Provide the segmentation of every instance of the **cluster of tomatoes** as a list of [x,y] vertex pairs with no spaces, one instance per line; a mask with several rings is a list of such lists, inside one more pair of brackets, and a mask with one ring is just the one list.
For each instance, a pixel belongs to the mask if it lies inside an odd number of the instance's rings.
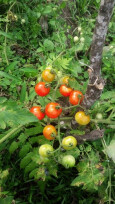
[[[53,119],[58,118],[61,114],[63,109],[59,103],[55,102],[51,102],[46,105],[45,109],[44,109],[39,106],[33,106],[30,110],[30,112],[34,114],[39,120],[41,120],[46,116]],[[69,77],[67,76],[60,81],[62,81],[62,85],[60,85],[59,90],[62,96],[69,97],[69,101],[73,106],[74,108],[74,105],[78,105],[82,102],[84,97],[82,93],[78,90],[73,90],[69,85]],[[50,82],[52,82],[55,78],[55,74],[51,67],[47,67],[42,73],[42,79],[45,81],[41,81],[35,85],[35,91],[39,96],[43,97],[49,94],[50,90]],[[59,136],[54,126],[50,124],[49,124],[44,127],[43,132],[44,137],[49,140],[53,140],[57,138],[59,141]],[[64,138],[63,138],[61,142],[61,147],[66,150],[70,150],[76,147],[77,143],[77,140],[72,136],[68,136]],[[53,154],[54,150],[52,146],[48,144],[45,144],[40,146],[39,151],[40,156],[46,160],[48,160],[45,158],[47,158]],[[81,125],[87,125],[90,121],[90,116],[86,115],[84,111],[78,111],[75,115],[75,121]],[[75,164],[75,158],[71,155],[67,155],[62,158],[62,159],[61,163],[66,167],[73,167]]]

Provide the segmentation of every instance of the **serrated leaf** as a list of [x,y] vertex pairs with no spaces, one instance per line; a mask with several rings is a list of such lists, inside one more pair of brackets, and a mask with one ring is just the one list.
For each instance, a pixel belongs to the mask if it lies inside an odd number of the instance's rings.
[[18,61],[15,61],[11,63],[10,64],[7,68],[6,66],[6,71],[9,71],[10,70],[11,71],[12,69],[13,71],[15,67],[18,63]]
[[1,129],[5,129],[6,127],[6,123],[2,120],[0,120],[0,127]]
[[31,172],[29,175],[29,178],[34,178],[36,175],[39,169],[40,168],[36,168],[32,171]]
[[29,151],[31,148],[31,147],[30,143],[26,143],[21,149],[19,153],[19,156],[23,158]]
[[0,76],[3,77],[13,80],[16,82],[17,82],[21,81],[15,77],[12,76],[2,71],[0,71]]
[[24,171],[26,172],[24,173],[28,173],[33,171],[37,166],[37,164],[36,163],[32,161],[32,162],[29,163],[26,167]]
[[31,160],[33,153],[34,152],[32,152],[28,153],[21,161],[20,164],[20,168],[24,168],[30,163],[32,159]]
[[9,148],[9,150],[10,154],[14,153],[14,152],[18,147],[18,142],[14,141],[13,141]]
[[26,128],[25,134],[29,135],[30,136],[39,135],[37,134],[42,133],[43,129],[44,128],[40,125],[36,126],[38,127],[34,127],[27,129]]
[[106,99],[110,99],[114,97],[115,97],[115,92],[113,91],[108,91],[104,93],[102,93],[101,98],[102,100]]
[[45,43],[43,44],[47,51],[52,51],[54,48],[54,43],[51,41],[47,39],[43,42]]

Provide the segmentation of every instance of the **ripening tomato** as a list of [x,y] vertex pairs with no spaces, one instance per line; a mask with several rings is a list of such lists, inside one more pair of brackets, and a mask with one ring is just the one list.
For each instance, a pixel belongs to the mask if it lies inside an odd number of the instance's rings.
[[77,139],[76,141],[75,137],[71,136],[66,136],[68,137],[63,138],[62,143],[62,147],[66,150],[70,150],[76,147],[77,143]]
[[40,146],[39,151],[40,156],[44,157],[48,157],[52,154],[50,153],[53,153],[53,149],[54,150],[52,146],[48,144],[44,144]]
[[77,90],[74,91],[72,91],[69,97],[69,101],[72,105],[76,105],[82,102],[84,98],[83,94],[81,94],[83,93]]
[[66,168],[70,168],[75,166],[75,158],[71,155],[65,155],[62,159],[62,165]]
[[90,116],[85,114],[85,112],[84,111],[80,111],[75,114],[75,119],[78,124],[83,125],[87,125],[90,121]]
[[69,76],[66,76],[62,78],[62,83],[64,84],[68,84]]
[[55,139],[55,137],[57,134],[57,132],[54,126],[52,125],[49,125],[45,126],[43,130],[43,134],[46,139],[51,140]]
[[45,84],[45,82],[41,82],[37,83],[35,87],[35,91],[38,95],[43,97],[44,96],[45,96],[50,92],[50,88],[46,86],[48,85]]
[[55,78],[55,74],[51,72],[53,72],[53,68],[52,70],[51,67],[47,67],[42,73],[42,78],[47,82],[52,82]]
[[34,114],[39,120],[41,120],[45,117],[45,113],[41,111],[41,107],[39,106],[33,106],[30,110],[30,112]]
[[65,85],[61,85],[59,90],[62,95],[66,97],[67,97],[71,94],[72,90],[73,89]]
[[50,102],[52,103],[48,103],[45,108],[45,112],[48,117],[51,118],[56,118],[61,114],[62,110],[61,106],[59,106],[61,105],[55,102]]

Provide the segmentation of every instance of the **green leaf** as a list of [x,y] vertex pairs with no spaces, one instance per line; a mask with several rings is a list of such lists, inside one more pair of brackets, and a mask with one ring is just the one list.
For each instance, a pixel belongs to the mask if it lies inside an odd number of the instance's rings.
[[15,77],[12,76],[2,71],[0,71],[0,76],[3,77],[13,80],[19,82],[20,80]]
[[31,157],[32,159],[33,152],[28,153],[21,161],[20,164],[20,168],[24,168],[32,161]]
[[9,71],[10,70],[11,71],[12,69],[13,71],[15,67],[18,63],[18,61],[15,61],[11,63],[10,64],[7,68],[6,66],[6,71]]
[[23,102],[25,101],[26,95],[26,82],[24,82],[22,86],[20,97],[20,101]]
[[12,34],[1,31],[0,30],[0,35],[4,35],[3,36],[13,40],[14,38]]
[[13,141],[9,148],[9,150],[10,154],[14,153],[14,152],[18,147],[18,142],[14,141]]
[[113,161],[115,164],[115,140],[112,140],[109,146],[107,146],[106,151],[108,155]]
[[35,167],[39,166],[34,162],[33,161],[29,163],[26,167],[24,171],[26,172],[24,173],[28,173],[31,172],[35,169],[37,168]]
[[115,97],[115,93],[114,95],[115,92],[113,91],[108,91],[104,93],[102,93],[101,98],[101,100],[108,99]]
[[19,153],[19,155],[21,158],[25,157],[25,156],[29,151],[32,147],[30,144],[30,143],[27,142],[21,149]]
[[43,42],[45,43],[43,44],[47,51],[52,51],[54,49],[54,45],[53,42],[47,39]]

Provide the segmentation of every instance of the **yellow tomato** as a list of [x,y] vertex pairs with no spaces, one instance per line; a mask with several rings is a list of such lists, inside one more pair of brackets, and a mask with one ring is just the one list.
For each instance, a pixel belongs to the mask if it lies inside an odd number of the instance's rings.
[[76,147],[77,143],[77,139],[76,141],[75,137],[71,136],[66,136],[68,137],[63,138],[62,143],[62,147],[66,150],[70,150]]
[[52,73],[51,67],[47,67],[42,73],[42,78],[47,82],[52,82],[55,78],[55,74]]
[[90,116],[85,114],[85,112],[84,111],[80,111],[75,114],[75,119],[78,124],[83,125],[87,125],[90,121]]

